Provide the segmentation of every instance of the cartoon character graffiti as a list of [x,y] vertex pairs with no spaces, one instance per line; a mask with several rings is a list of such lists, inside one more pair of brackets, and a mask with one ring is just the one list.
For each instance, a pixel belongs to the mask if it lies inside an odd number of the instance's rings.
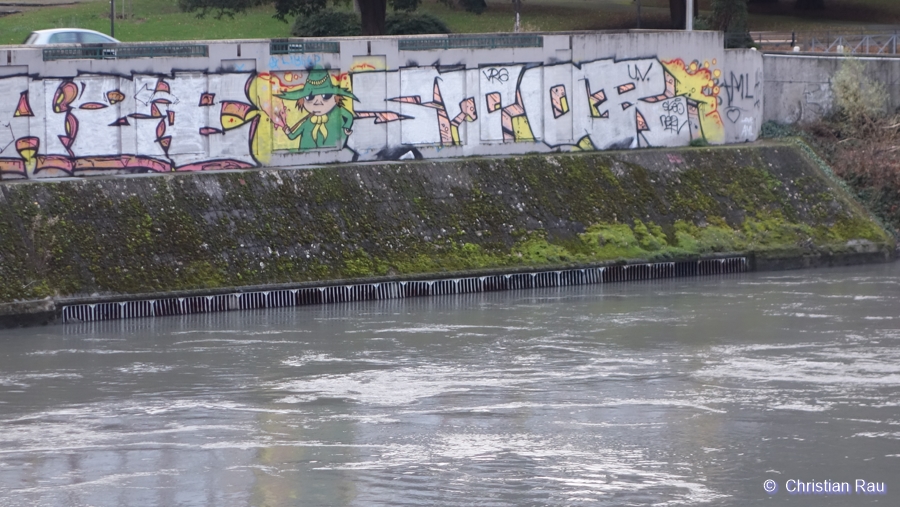
[[300,138],[299,148],[303,150],[330,147],[342,147],[344,139],[352,133],[354,115],[343,101],[359,100],[350,92],[336,85],[328,71],[315,67],[309,74],[304,84],[300,88],[274,95],[286,101],[296,100],[298,109],[302,110],[303,114],[299,121],[289,126],[284,115],[279,124],[289,139],[294,140]]
[[454,156],[489,152],[491,144],[520,142],[542,143],[523,149],[541,151],[619,149],[658,146],[682,146],[699,139],[715,144],[755,139],[758,134],[761,106],[762,67],[719,70],[717,59],[691,60],[645,57],[620,61],[610,58],[589,61],[483,65],[468,70],[463,66],[413,66],[388,70],[383,56],[354,57],[351,72],[297,64],[296,69],[208,74],[174,71],[170,77],[136,73],[130,76],[84,73],[75,78],[43,78],[21,75],[0,76],[0,179],[65,177],[100,174],[216,170],[336,160],[377,160],[394,155],[435,156],[443,147],[473,145],[450,153]]
[[[720,89],[719,82],[721,71],[712,67],[718,64],[717,59],[702,62],[698,60],[687,63],[681,58],[662,62],[666,69],[675,78],[675,95],[687,97],[688,111],[692,123],[697,124],[702,128],[701,136],[711,143],[718,144],[725,142],[724,124],[718,108]],[[692,128],[692,138],[696,138],[694,133],[696,129]]]

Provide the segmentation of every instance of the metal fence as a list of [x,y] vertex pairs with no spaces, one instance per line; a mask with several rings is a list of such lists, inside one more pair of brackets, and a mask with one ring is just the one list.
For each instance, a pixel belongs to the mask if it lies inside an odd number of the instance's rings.
[[340,53],[340,43],[333,41],[312,41],[281,39],[270,40],[269,51],[271,55],[279,55],[301,53]]
[[171,57],[207,57],[209,53],[207,45],[197,44],[147,44],[135,45],[113,44],[106,44],[102,45],[89,45],[69,47],[49,48],[43,49],[43,61],[78,59],[121,59]]
[[898,46],[900,42],[900,32],[888,33],[853,33],[821,32],[797,32],[769,32],[725,33],[725,47],[747,47],[752,46],[764,51],[793,51],[796,47],[801,52],[829,53],[840,54],[845,53],[867,55],[898,55]]
[[897,55],[899,33],[891,34],[869,34],[847,35],[814,34],[809,37],[806,50],[813,52],[865,54],[880,55]]
[[746,33],[725,33],[725,43],[727,48],[738,47],[744,47],[755,46],[761,49],[790,51],[796,45],[797,39],[797,32],[750,32]]
[[508,48],[538,48],[543,47],[543,37],[538,35],[512,35],[494,36],[460,36],[416,38],[406,38],[398,41],[399,49],[403,51],[414,51],[460,49],[485,49]]

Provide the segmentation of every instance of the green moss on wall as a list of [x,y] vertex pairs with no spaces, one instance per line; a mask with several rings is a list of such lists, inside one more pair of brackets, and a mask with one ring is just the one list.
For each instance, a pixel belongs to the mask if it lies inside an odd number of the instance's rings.
[[332,167],[310,170],[278,170],[3,184],[0,209],[0,302],[60,295],[124,294],[511,267],[543,266],[637,259],[670,259],[722,252],[756,252],[762,255],[812,255],[866,248],[893,249],[892,239],[792,145],[710,148],[459,160],[455,161]]

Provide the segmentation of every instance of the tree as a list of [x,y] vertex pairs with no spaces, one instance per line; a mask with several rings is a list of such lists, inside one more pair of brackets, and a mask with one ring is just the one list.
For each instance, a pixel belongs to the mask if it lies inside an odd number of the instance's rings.
[[[380,35],[385,33],[385,23],[387,4],[386,0],[356,0],[357,4],[359,8],[362,22],[362,35]],[[419,5],[417,0],[414,5],[413,9]]]
[[825,9],[824,0],[796,0],[795,8],[802,10],[821,10]]
[[727,33],[746,32],[748,27],[748,10],[746,0],[712,0],[712,14],[710,20],[713,29],[723,31]]
[[712,0],[712,12],[709,22],[711,28],[715,30],[720,30],[726,33],[726,43],[727,47],[745,47],[753,42],[749,36],[748,13],[747,0]]
[[[388,2],[395,11],[413,12],[418,6],[421,0],[353,0],[359,9],[362,26],[362,35],[381,35],[385,33],[385,23]],[[179,8],[185,12],[195,12],[201,17],[211,13],[217,18],[224,16],[230,17],[243,12],[252,7],[267,3],[267,0],[178,0]],[[303,16],[308,17],[326,10],[330,6],[347,6],[350,0],[275,0],[275,18],[287,22],[289,17]],[[440,0],[446,4],[459,3],[467,12],[481,13],[486,7],[485,0]]]
[[232,17],[236,14],[261,4],[265,1],[263,0],[178,0],[179,9],[185,12],[193,12],[197,13],[198,17],[203,17],[211,13],[217,19],[225,16]]
[[[686,22],[686,0],[669,0],[670,10],[670,18],[672,23],[672,27],[676,29],[684,29]],[[693,15],[695,19],[699,14],[699,4],[698,0],[694,0],[694,11]]]
[[512,0],[513,5],[514,7],[515,17],[514,32],[520,32],[520,15],[522,0]]

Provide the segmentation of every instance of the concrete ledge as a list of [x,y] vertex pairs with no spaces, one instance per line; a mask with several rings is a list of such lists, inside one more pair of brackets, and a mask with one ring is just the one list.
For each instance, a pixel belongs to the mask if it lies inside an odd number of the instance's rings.
[[42,325],[49,324],[58,321],[61,309],[57,302],[48,298],[42,300],[21,302],[7,303],[0,304],[0,329]]
[[763,257],[754,256],[754,267],[756,271],[776,271],[843,266],[866,264],[872,264],[892,262],[896,260],[895,252],[885,251],[869,252],[833,254],[824,253],[812,255]]

